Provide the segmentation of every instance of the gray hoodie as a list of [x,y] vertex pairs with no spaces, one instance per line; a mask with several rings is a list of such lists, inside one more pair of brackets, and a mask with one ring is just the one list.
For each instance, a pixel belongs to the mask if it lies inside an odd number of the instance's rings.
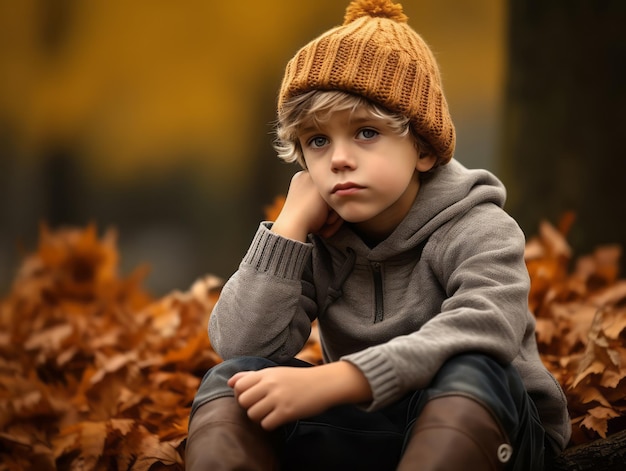
[[262,223],[237,271],[226,283],[210,319],[209,332],[213,348],[223,359],[246,355],[262,356],[280,361],[293,357],[302,349],[309,335],[311,320],[318,319],[323,353],[325,362],[345,360],[357,366],[369,381],[373,394],[368,410],[376,410],[402,398],[407,392],[426,388],[446,359],[463,352],[483,352],[504,364],[513,363],[520,373],[528,392],[534,401],[546,431],[561,449],[567,445],[571,431],[565,396],[557,382],[542,364],[537,350],[534,319],[528,308],[529,278],[524,259],[525,238],[517,223],[504,212],[505,189],[496,177],[484,170],[469,170],[454,160],[424,176],[418,195],[409,213],[389,237],[374,247],[368,247],[346,223],[334,236],[327,239],[311,236],[307,244],[281,237],[270,231],[271,223]]

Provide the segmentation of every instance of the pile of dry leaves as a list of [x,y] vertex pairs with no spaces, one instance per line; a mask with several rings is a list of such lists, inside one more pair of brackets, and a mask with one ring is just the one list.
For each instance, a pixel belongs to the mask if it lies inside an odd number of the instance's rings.
[[579,444],[626,429],[626,326],[626,279],[619,279],[619,263],[622,252],[621,246],[614,245],[599,247],[591,254],[573,260],[570,248],[565,238],[573,221],[573,215],[565,215],[558,229],[545,222],[540,225],[539,234],[528,242],[526,248],[526,260],[531,279],[530,307],[536,318],[539,348],[543,361],[561,384],[567,396],[573,427],[572,443]]
[[0,305],[0,470],[52,470],[56,469],[115,470],[182,469],[189,407],[203,373],[219,360],[211,348],[206,333],[207,316],[219,293],[219,283],[210,278],[197,282],[188,293],[173,293],[159,300],[152,300],[141,287],[144,273],[140,269],[125,280],[117,276],[118,258],[114,233],[109,232],[100,240],[94,226],[81,230],[42,231],[38,251],[25,259],[16,277],[11,291]]
[[[161,469],[182,470],[188,413],[203,372],[220,360],[211,348],[206,332],[207,317],[219,295],[221,282],[210,276],[195,283],[187,293],[175,292],[161,299],[152,299],[141,287],[145,272],[141,268],[126,278],[119,277],[115,234],[109,231],[100,238],[94,225],[83,229],[65,229],[52,232],[43,227],[37,251],[24,259],[9,294],[0,303],[0,471],[31,469],[157,470]],[[626,428],[626,281],[618,279],[619,247],[601,247],[593,254],[573,260],[565,238],[570,220],[565,219],[558,230],[544,222],[537,237],[527,242],[527,262],[532,281],[530,305],[537,318],[537,332],[542,358],[566,390],[573,421],[574,443],[582,443]],[[319,346],[314,336],[300,356],[312,362],[320,361]]]

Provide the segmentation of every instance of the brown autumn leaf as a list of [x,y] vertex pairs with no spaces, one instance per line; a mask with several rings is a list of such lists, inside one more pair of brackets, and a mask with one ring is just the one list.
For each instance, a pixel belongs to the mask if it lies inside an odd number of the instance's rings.
[[606,434],[608,429],[608,420],[619,416],[619,414],[610,407],[605,407],[599,406],[588,410],[588,413],[582,422],[582,425],[590,429],[597,431],[601,437],[606,438]]

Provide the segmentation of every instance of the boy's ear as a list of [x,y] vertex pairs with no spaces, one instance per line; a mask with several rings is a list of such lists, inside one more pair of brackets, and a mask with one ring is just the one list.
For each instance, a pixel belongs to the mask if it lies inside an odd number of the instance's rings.
[[427,172],[432,169],[435,165],[437,158],[434,154],[427,152],[422,151],[419,156],[417,161],[416,166],[417,171],[423,173]]

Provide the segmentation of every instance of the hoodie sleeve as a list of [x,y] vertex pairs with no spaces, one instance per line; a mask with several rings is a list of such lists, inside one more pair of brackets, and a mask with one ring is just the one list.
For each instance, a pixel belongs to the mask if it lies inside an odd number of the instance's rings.
[[440,310],[417,331],[411,334],[397,337],[387,342],[344,357],[361,369],[370,382],[374,398],[368,409],[374,410],[393,402],[407,392],[426,387],[446,360],[459,353],[474,351],[486,353],[505,365],[513,361],[519,351],[529,320],[527,303],[529,280],[523,257],[525,239],[517,223],[496,205],[487,204],[477,206],[464,215],[449,222],[433,234],[422,256],[431,267],[432,283],[438,283],[446,293]]
[[238,269],[224,286],[209,319],[209,335],[213,348],[224,359],[246,355],[267,357],[279,362],[293,357],[300,351],[308,338],[316,310],[312,285],[301,280],[313,246],[282,237],[270,231],[271,223],[262,223]]

